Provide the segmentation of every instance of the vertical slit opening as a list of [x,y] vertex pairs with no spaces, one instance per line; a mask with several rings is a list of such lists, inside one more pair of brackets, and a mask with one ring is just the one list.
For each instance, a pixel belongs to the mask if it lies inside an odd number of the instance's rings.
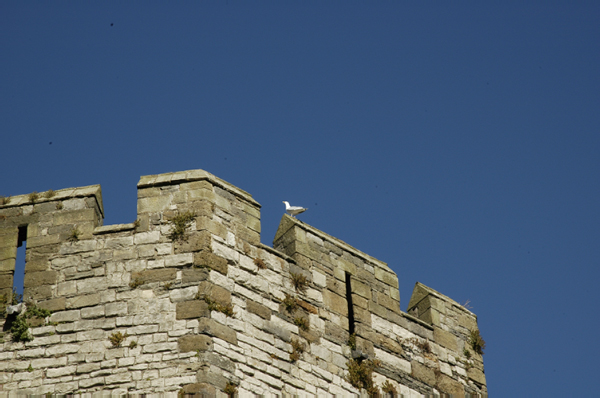
[[353,306],[352,300],[351,277],[350,273],[346,272],[345,275],[346,293],[346,297],[348,308],[349,333],[354,335],[355,331],[355,324]]
[[18,237],[17,254],[15,264],[15,268],[13,278],[13,292],[15,292],[22,297],[24,286],[25,267],[26,261],[26,251],[27,229],[27,225],[18,227]]

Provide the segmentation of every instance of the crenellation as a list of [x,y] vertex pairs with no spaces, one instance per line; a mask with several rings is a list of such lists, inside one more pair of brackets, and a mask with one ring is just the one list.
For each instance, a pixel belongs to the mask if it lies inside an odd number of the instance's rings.
[[[358,396],[364,394],[347,380],[350,361],[379,360],[372,377],[379,391],[386,384],[405,396],[440,395],[444,393],[487,395],[482,356],[470,348],[469,335],[478,328],[476,315],[447,297],[417,282],[406,313],[401,311],[397,276],[386,264],[288,215],[283,216],[272,247],[260,243],[260,205],[246,192],[200,169],[141,177],[138,186],[138,216],[133,223],[102,226],[103,210],[100,186],[65,189],[46,194],[16,196],[0,207],[0,294],[11,295],[17,243],[26,240],[25,297],[29,304],[53,311],[51,317],[29,320],[32,341],[16,342],[8,331],[0,345],[0,380],[2,391],[18,391],[33,394],[104,393],[206,393],[222,397],[229,382],[237,387],[238,394],[275,394],[313,396]],[[175,217],[189,212],[194,215],[178,234],[173,234]],[[117,347],[108,339],[118,333],[124,337]],[[307,283],[292,280],[303,275]]]

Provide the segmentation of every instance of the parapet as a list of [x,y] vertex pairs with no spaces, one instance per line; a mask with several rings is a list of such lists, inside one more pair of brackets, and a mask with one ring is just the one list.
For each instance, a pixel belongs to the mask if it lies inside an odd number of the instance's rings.
[[[26,244],[24,295],[27,307],[51,310],[51,316],[33,310],[21,315],[4,315],[0,320],[5,329],[0,347],[0,393],[57,394],[102,392],[119,394],[172,393],[211,395],[355,396],[378,393],[388,396],[414,396],[451,394],[455,396],[487,396],[482,357],[472,343],[474,332],[478,337],[477,316],[447,297],[417,282],[406,313],[401,311],[397,276],[385,263],[284,213],[272,247],[260,243],[260,206],[250,194],[202,170],[143,176],[138,183],[138,216],[132,223],[104,226],[100,186],[69,189],[35,195],[22,195],[0,203],[0,293],[10,300],[18,245]],[[29,333],[17,336],[12,325],[28,321]]]

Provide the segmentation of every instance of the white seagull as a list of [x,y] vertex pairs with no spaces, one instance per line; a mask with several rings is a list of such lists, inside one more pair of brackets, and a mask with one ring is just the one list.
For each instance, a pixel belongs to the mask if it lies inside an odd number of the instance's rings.
[[305,208],[297,206],[290,206],[288,202],[287,201],[283,201],[286,207],[286,212],[293,217],[296,215],[301,213],[307,210],[307,208]]

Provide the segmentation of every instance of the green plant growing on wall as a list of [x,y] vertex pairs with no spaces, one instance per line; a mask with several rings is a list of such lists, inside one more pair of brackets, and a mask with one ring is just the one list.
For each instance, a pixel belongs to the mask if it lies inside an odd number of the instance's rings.
[[56,202],[56,209],[58,210],[62,210],[63,208],[64,207],[62,202]]
[[189,211],[173,217],[170,221],[172,227],[171,231],[167,237],[173,241],[187,241],[187,235],[186,230],[195,218],[195,214]]
[[352,351],[356,350],[356,335],[357,334],[353,333],[349,335],[348,341],[348,345]]
[[474,329],[470,331],[468,342],[471,348],[477,353],[481,355],[483,355],[486,344],[482,337],[481,337],[480,333],[478,329]]
[[49,190],[44,193],[44,197],[48,199],[49,199],[55,196],[56,194],[54,190],[51,189]]
[[294,324],[304,331],[308,331],[309,329],[309,322],[306,318],[300,317],[296,317],[294,320]]
[[36,190],[28,195],[28,198],[30,202],[35,203],[39,198],[39,194]]
[[29,326],[26,319],[22,316],[18,316],[13,322],[10,329],[12,336],[13,341],[18,342],[28,342],[33,340],[33,337],[29,331]]
[[30,373],[34,371],[34,369],[30,363],[27,369],[26,368],[27,372],[31,372]]
[[80,231],[78,230],[76,226],[71,230],[71,231],[67,239],[67,240],[71,242],[75,242],[79,240],[80,235]]
[[464,348],[463,353],[466,358],[469,359],[471,358],[471,352],[466,348]]
[[17,294],[16,288],[13,287],[13,290],[11,300],[11,305],[16,305],[21,302],[22,302],[23,295],[18,293]]
[[51,311],[37,307],[34,303],[28,302],[26,305],[26,310],[22,314],[18,315],[11,325],[10,332],[11,332],[13,341],[18,342],[28,342],[34,339],[29,330],[29,326],[28,319],[34,318],[43,319],[51,315]]
[[305,346],[299,340],[292,338],[291,341],[292,348],[292,352],[290,355],[290,361],[295,362],[300,359],[300,358],[302,354],[305,350]]
[[381,366],[381,362],[378,360],[365,360],[358,358],[356,359],[352,359],[347,362],[348,372],[346,379],[351,385],[358,389],[364,389],[372,396],[378,396],[379,390],[374,384],[372,376],[374,369]]
[[307,278],[303,274],[297,273],[291,273],[291,277],[292,283],[295,289],[300,292],[305,292],[307,288]]
[[120,347],[124,340],[128,337],[127,333],[124,334],[119,331],[119,332],[112,333],[109,337],[109,341],[110,341],[113,347]]
[[237,389],[238,389],[237,385],[231,382],[227,382],[226,386],[223,391],[224,393],[228,395],[229,398],[234,398],[237,393]]
[[129,348],[132,349],[136,348],[138,344],[137,341],[134,341],[132,340],[129,345]]
[[296,298],[286,293],[285,296],[284,300],[282,302],[287,312],[291,314],[292,313],[297,309],[298,305]]
[[209,311],[216,311],[220,312],[224,314],[228,317],[233,317],[234,313],[232,304],[223,305],[217,302],[212,300],[210,297],[206,296],[205,295],[204,300],[208,305],[208,306]]
[[0,205],[5,205],[9,203],[11,199],[11,197],[9,196],[0,196]]

